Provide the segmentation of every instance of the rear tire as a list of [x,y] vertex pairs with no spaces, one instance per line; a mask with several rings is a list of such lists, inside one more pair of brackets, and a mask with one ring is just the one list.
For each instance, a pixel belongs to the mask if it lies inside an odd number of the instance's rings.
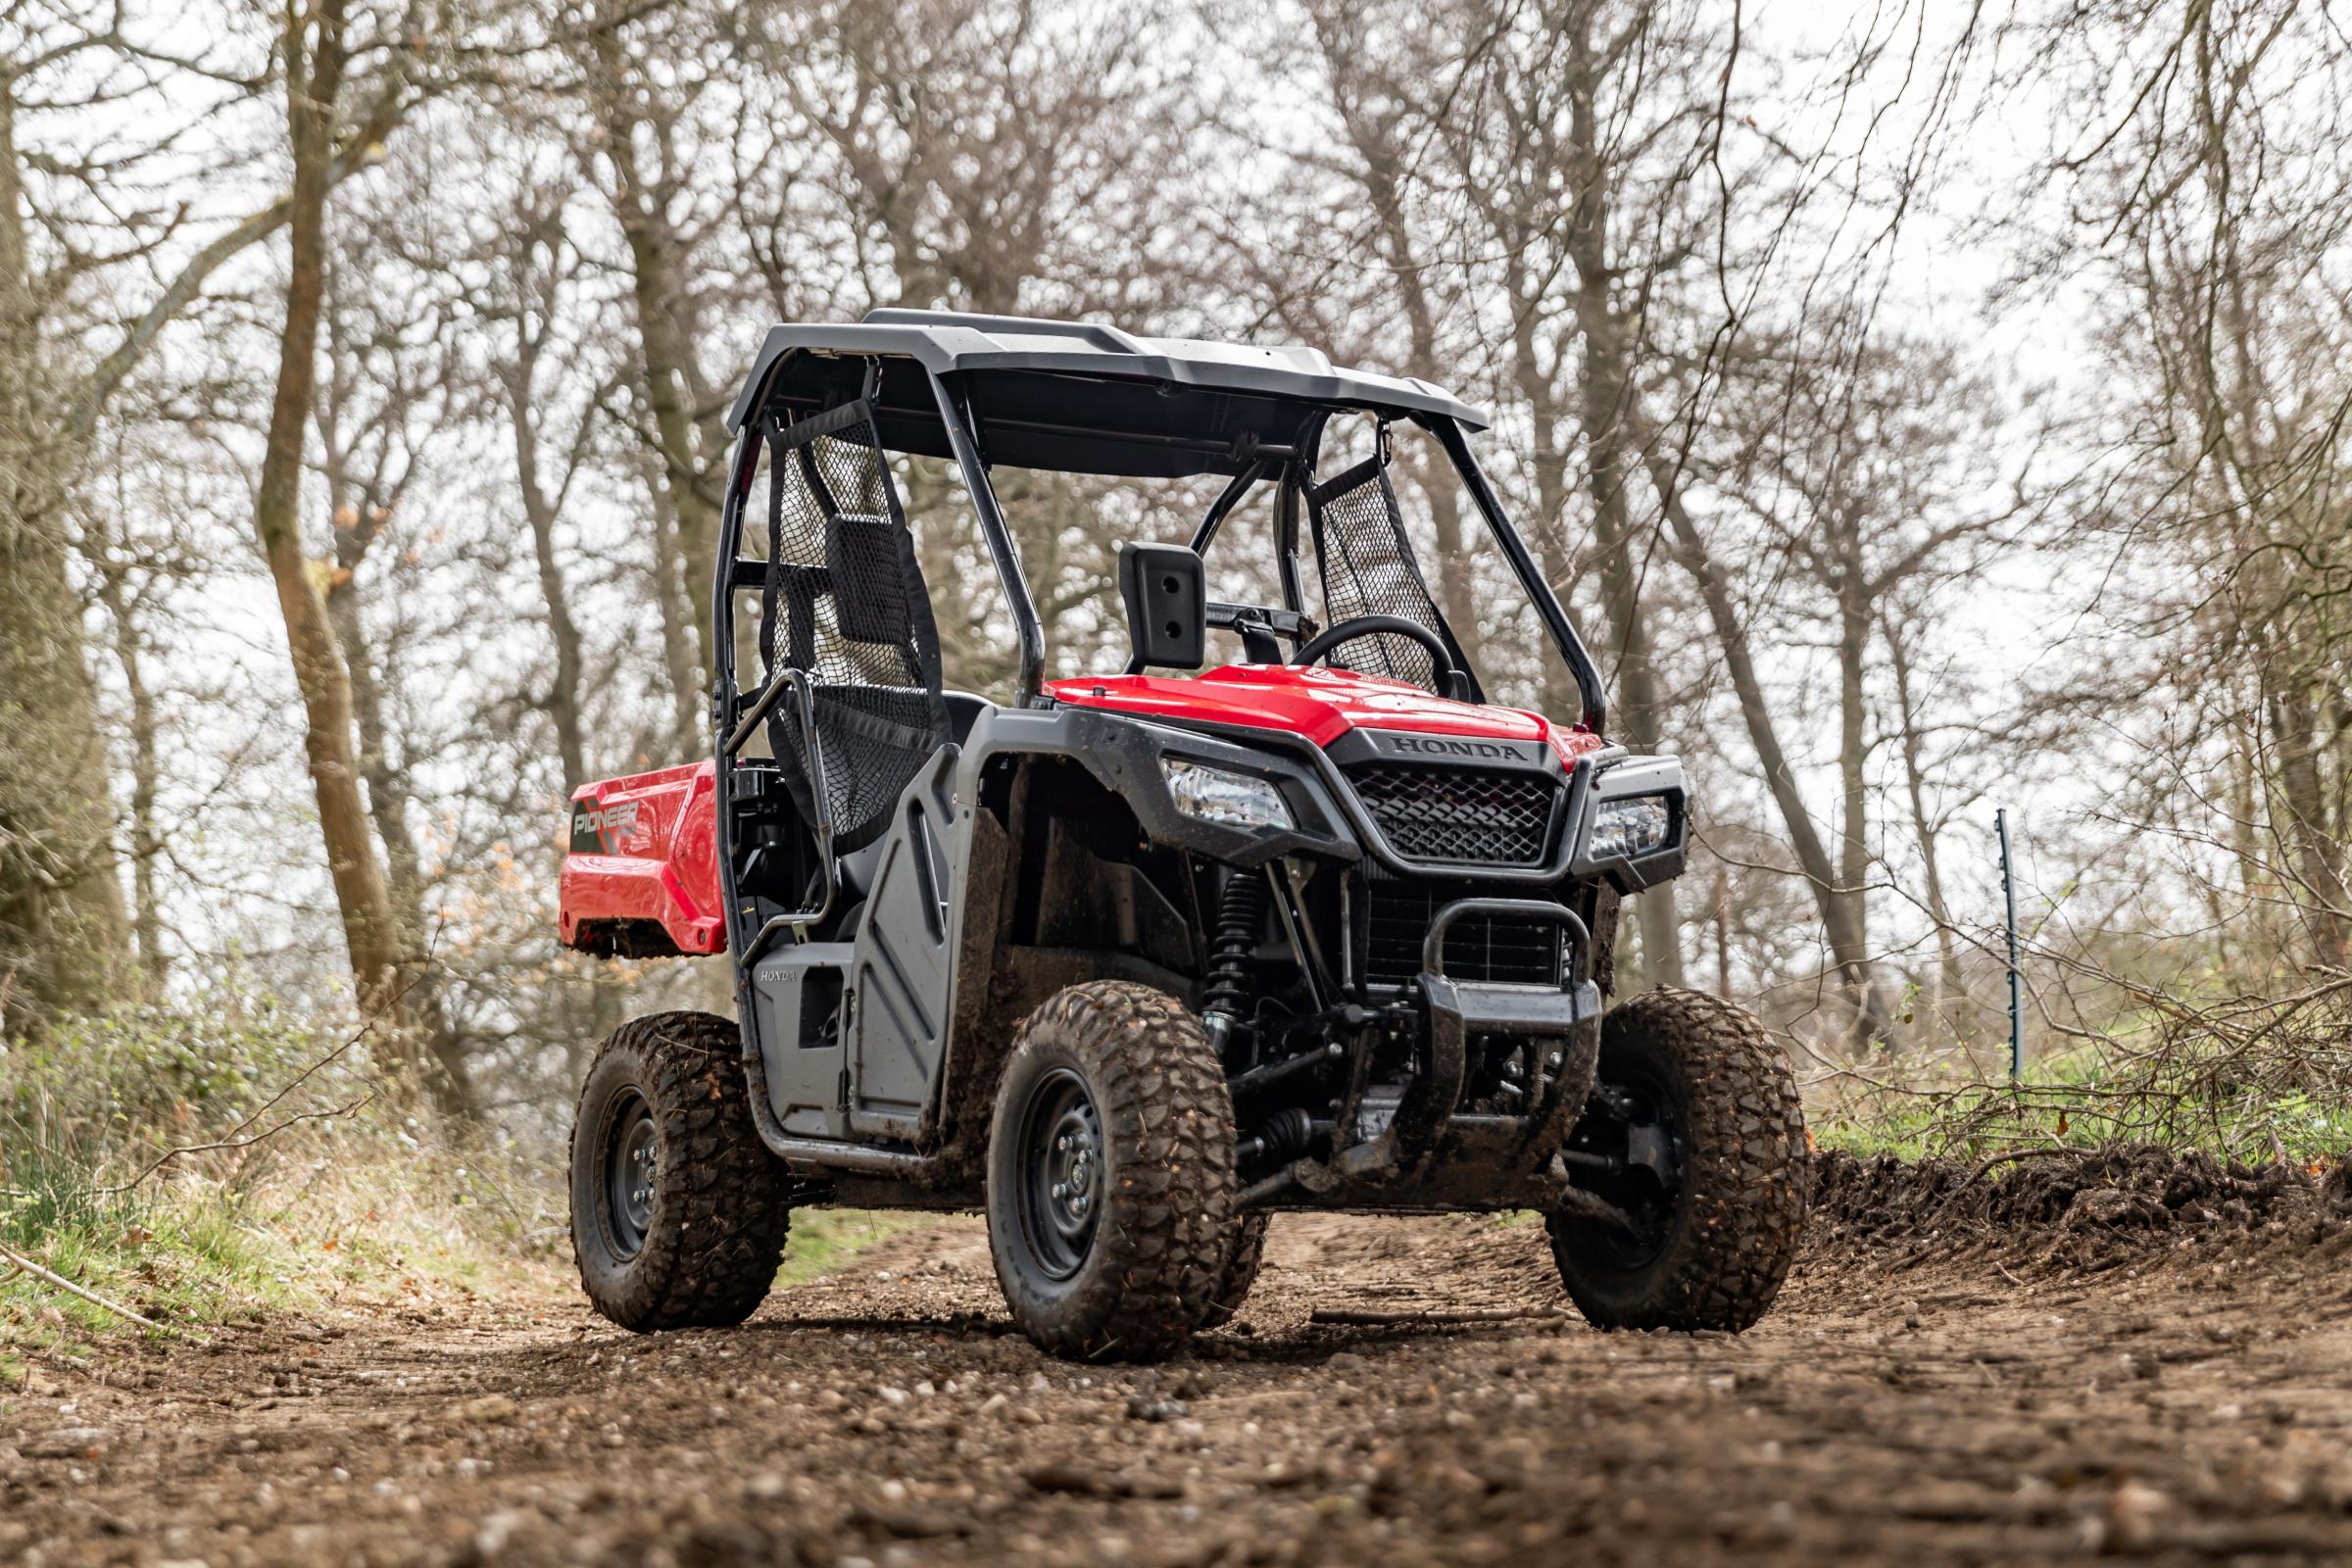
[[602,1043],[583,1087],[569,1149],[573,1244],[583,1285],[597,1311],[620,1326],[637,1332],[741,1323],[760,1305],[775,1280],[789,1227],[789,1174],[760,1139],[750,1108],[737,1024],[710,1013],[674,1010],[630,1020]]
[[1641,1236],[1566,1208],[1547,1216],[1547,1230],[1565,1289],[1588,1321],[1602,1329],[1745,1330],[1771,1306],[1796,1251],[1808,1203],[1810,1167],[1800,1101],[1788,1056],[1757,1018],[1729,1003],[1694,992],[1661,989],[1633,997],[1603,1015],[1595,1096],[1569,1141],[1572,1149],[1647,1158],[1609,1178],[1580,1183],[1639,1221]]
[[1226,1327],[1239,1315],[1260,1272],[1269,1216],[1260,1210],[1241,1214],[1235,1223],[1233,1248],[1210,1297],[1209,1310],[1200,1327],[1211,1329]]
[[999,1085],[987,1159],[987,1209],[992,1254],[1012,1318],[1039,1348],[1060,1356],[1149,1360],[1171,1354],[1206,1317],[1235,1251],[1233,1108],[1222,1068],[1200,1020],[1163,992],[1125,982],[1098,981],[1065,988],[1041,1005],[1022,1025]]

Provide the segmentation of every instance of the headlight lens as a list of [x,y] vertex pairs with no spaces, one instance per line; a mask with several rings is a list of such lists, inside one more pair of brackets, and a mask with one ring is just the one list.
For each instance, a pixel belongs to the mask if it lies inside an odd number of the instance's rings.
[[1293,828],[1295,820],[1276,787],[1266,780],[1180,759],[1162,757],[1160,765],[1178,808],[1189,816],[1239,828]]
[[1665,847],[1671,828],[1671,812],[1665,796],[1643,796],[1603,802],[1598,808],[1589,841],[1589,854],[1593,859],[1632,858]]

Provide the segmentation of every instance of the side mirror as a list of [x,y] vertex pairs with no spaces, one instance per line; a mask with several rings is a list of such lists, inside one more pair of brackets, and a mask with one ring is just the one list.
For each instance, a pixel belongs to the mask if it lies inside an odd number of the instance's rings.
[[1206,617],[1204,575],[1201,560],[1191,548],[1170,545],[1126,543],[1121,546],[1118,564],[1119,585],[1129,623],[1133,656],[1128,671],[1138,673],[1148,667],[1196,670],[1204,662]]

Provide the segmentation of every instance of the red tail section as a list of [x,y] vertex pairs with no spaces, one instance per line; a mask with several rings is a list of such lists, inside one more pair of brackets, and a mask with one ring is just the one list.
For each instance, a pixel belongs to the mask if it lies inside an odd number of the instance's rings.
[[571,801],[567,825],[569,851],[562,869],[560,889],[560,936],[565,946],[602,956],[643,957],[714,954],[726,946],[716,867],[714,763],[706,761],[582,785]]

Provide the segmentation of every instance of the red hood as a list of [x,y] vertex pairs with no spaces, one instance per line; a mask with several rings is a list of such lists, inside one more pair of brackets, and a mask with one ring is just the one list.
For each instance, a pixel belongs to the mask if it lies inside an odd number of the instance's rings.
[[1402,682],[1323,667],[1243,664],[1223,666],[1190,679],[1120,675],[1077,678],[1047,683],[1045,692],[1063,704],[1175,719],[1274,730],[1298,735],[1323,748],[1358,727],[1495,739],[1548,741],[1567,762],[1602,745],[1589,730],[1558,728],[1537,714],[1512,709],[1454,702]]

